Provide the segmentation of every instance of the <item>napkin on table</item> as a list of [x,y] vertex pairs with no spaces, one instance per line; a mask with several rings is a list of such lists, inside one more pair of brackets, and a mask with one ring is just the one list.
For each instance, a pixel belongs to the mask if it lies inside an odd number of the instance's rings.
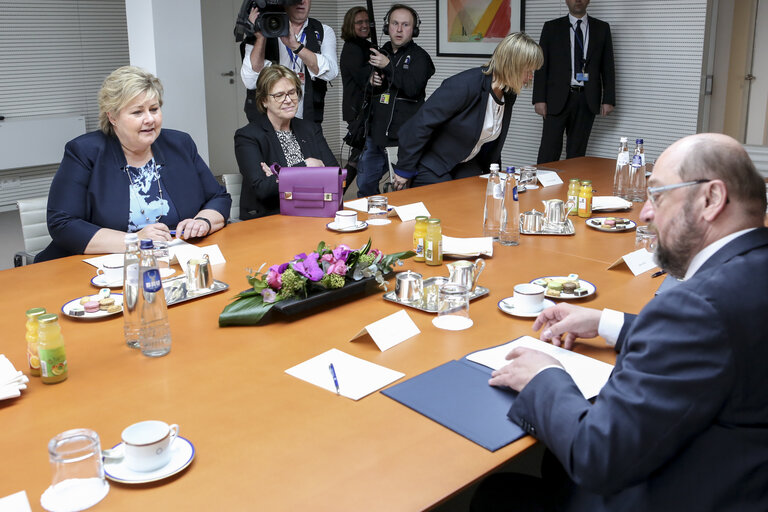
[[26,389],[28,381],[28,377],[21,372],[16,370],[12,363],[9,361],[5,355],[0,354],[0,400],[17,397],[20,397],[20,390]]
[[632,202],[626,200],[616,196],[594,196],[592,200],[592,211],[603,211],[624,210],[632,207]]
[[442,240],[443,254],[458,257],[491,256],[493,255],[493,241],[492,237],[460,238],[449,237],[443,234]]

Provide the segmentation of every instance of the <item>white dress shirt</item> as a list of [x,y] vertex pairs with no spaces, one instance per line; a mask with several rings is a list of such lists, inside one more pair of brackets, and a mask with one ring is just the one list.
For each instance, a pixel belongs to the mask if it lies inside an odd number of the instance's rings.
[[[583,36],[584,43],[583,54],[585,62],[589,43],[588,17],[586,14],[581,18],[577,18],[570,14],[568,15],[571,28],[569,31],[570,37],[571,59],[571,69],[575,70],[574,52],[577,51],[574,35],[576,27],[576,22],[580,19],[582,20],[581,29]],[[571,86],[584,86],[584,82],[578,81],[574,78],[574,73],[571,73]]]

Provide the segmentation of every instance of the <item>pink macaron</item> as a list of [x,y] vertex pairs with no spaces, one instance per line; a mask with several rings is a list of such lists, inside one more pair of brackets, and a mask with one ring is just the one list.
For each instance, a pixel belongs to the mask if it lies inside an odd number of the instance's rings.
[[82,305],[87,313],[91,313],[98,312],[100,307],[100,305],[98,301],[89,301]]

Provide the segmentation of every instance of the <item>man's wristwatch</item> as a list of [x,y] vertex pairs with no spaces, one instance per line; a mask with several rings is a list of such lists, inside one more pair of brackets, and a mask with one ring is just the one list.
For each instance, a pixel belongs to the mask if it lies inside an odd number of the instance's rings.
[[292,50],[292,51],[294,55],[298,55],[302,49],[303,50],[305,47],[306,46],[302,43],[300,43],[300,44],[296,49]]

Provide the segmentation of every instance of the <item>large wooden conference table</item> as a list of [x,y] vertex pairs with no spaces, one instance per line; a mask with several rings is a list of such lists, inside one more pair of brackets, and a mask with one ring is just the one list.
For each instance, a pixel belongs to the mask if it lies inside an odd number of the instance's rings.
[[[434,329],[430,313],[407,309],[422,333],[382,353],[370,339],[348,342],[363,326],[401,309],[375,293],[289,320],[281,316],[264,326],[218,328],[217,316],[236,292],[246,288],[245,268],[288,261],[297,253],[313,250],[320,240],[360,247],[371,237],[375,246],[388,253],[410,248],[414,222],[394,222],[356,233],[340,234],[324,229],[328,219],[277,216],[232,224],[200,243],[220,245],[228,262],[214,268],[216,278],[229,284],[231,290],[169,308],[173,345],[169,355],[155,360],[125,346],[120,315],[100,322],[61,318],[70,372],[68,381],[49,386],[34,377],[20,398],[0,402],[0,497],[25,489],[35,510],[39,509],[39,498],[51,480],[46,444],[57,433],[82,426],[96,430],[104,448],[119,443],[122,428],[140,420],[157,419],[180,424],[180,434],[193,442],[197,453],[189,469],[165,481],[135,486],[112,483],[109,494],[94,510],[327,510],[406,511],[427,509],[441,503],[532,446],[537,440],[527,436],[493,453],[377,392],[356,402],[328,392],[283,373],[288,368],[332,348],[405,373],[407,379],[443,363],[523,335],[533,335],[532,320],[508,316],[497,308],[497,301],[512,294],[513,285],[541,276],[577,273],[597,286],[597,295],[575,303],[638,312],[662,282],[646,273],[635,278],[627,268],[606,270],[611,262],[634,249],[634,232],[604,233],[586,227],[583,219],[575,218],[576,236],[522,236],[519,247],[496,246],[479,281],[491,294],[471,303],[472,329],[456,332]],[[76,256],[0,272],[0,329],[3,335],[0,351],[25,372],[25,309],[41,306],[57,313],[68,300],[97,291],[89,284],[95,269]],[[442,220],[444,234],[457,237],[480,237],[486,180],[470,179],[389,194],[390,203],[400,205],[423,201],[433,216]],[[541,199],[565,197],[569,177],[592,178],[598,195],[610,195],[613,162],[605,159],[581,158],[556,163],[565,184],[521,193],[521,210],[542,209]],[[601,338],[578,344],[577,351],[611,362],[615,356]],[[408,259],[402,269],[412,269],[427,276],[447,275],[446,266],[432,267]],[[636,204],[622,215],[637,220],[641,206]]]

